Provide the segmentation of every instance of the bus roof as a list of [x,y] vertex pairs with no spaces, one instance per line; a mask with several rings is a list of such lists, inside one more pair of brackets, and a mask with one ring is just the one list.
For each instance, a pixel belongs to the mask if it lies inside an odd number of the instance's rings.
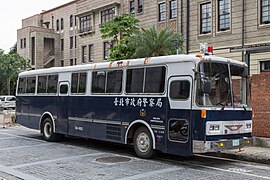
[[103,62],[90,64],[77,65],[73,66],[58,67],[54,67],[42,69],[26,71],[19,74],[19,76],[26,76],[36,74],[50,74],[63,72],[82,71],[92,70],[103,69],[110,69],[124,67],[134,67],[150,65],[157,65],[174,63],[179,62],[194,62],[194,64],[196,64],[202,60],[202,58],[206,60],[212,60],[222,62],[230,62],[241,65],[245,65],[245,63],[230,59],[211,55],[212,56],[199,55],[189,54],[191,55],[186,55],[180,54],[182,55],[176,55],[164,56],[154,57],[135,59],[124,60],[114,61]]

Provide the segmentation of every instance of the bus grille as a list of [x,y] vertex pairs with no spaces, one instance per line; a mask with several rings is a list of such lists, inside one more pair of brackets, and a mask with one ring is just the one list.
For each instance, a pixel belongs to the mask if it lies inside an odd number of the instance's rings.
[[116,141],[121,141],[121,126],[119,125],[115,125],[107,124],[106,133],[106,138],[109,139]]

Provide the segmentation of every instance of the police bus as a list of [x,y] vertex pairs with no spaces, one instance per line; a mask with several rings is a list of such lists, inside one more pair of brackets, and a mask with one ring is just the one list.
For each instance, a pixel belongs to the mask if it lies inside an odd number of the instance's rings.
[[16,113],[17,123],[27,127],[40,130],[45,140],[50,141],[58,141],[65,135],[75,136],[132,145],[137,155],[143,158],[149,158],[153,156],[155,151],[184,156],[189,156],[201,152],[218,151],[231,148],[240,148],[251,143],[252,120],[252,110],[250,106],[250,82],[248,74],[248,68],[245,63],[230,59],[218,57],[206,52],[201,54],[193,55],[176,55],[138,59],[63,67],[58,67],[20,72],[17,85]]

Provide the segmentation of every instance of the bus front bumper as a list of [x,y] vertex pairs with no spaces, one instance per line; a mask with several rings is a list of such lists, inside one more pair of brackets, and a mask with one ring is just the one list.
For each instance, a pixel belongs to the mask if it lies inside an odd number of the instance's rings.
[[243,137],[245,138],[237,139],[225,139],[217,141],[201,141],[193,140],[193,153],[199,153],[214,152],[223,151],[221,150],[238,149],[247,146],[251,146],[252,144],[252,138],[250,137]]

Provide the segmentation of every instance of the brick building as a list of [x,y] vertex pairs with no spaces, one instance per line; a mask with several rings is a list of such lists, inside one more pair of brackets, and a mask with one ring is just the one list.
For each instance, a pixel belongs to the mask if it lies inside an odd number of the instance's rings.
[[185,38],[184,44],[186,53],[193,53],[198,52],[199,47],[199,43],[206,42],[214,47],[214,53],[219,56],[231,58],[241,61],[246,60],[250,65],[250,74],[253,75],[270,70],[270,61],[269,57],[270,47],[270,1],[266,0],[188,0],[107,0],[100,1],[95,0],[75,0],[63,5],[22,20],[22,28],[18,30],[17,36],[18,48],[18,53],[24,57],[29,59],[33,68],[40,68],[56,66],[67,66],[71,65],[107,61],[109,45],[107,41],[101,38],[100,27],[103,23],[109,21],[117,14],[132,13],[140,20],[140,26],[146,28],[154,26],[158,29],[167,27],[182,34]]

